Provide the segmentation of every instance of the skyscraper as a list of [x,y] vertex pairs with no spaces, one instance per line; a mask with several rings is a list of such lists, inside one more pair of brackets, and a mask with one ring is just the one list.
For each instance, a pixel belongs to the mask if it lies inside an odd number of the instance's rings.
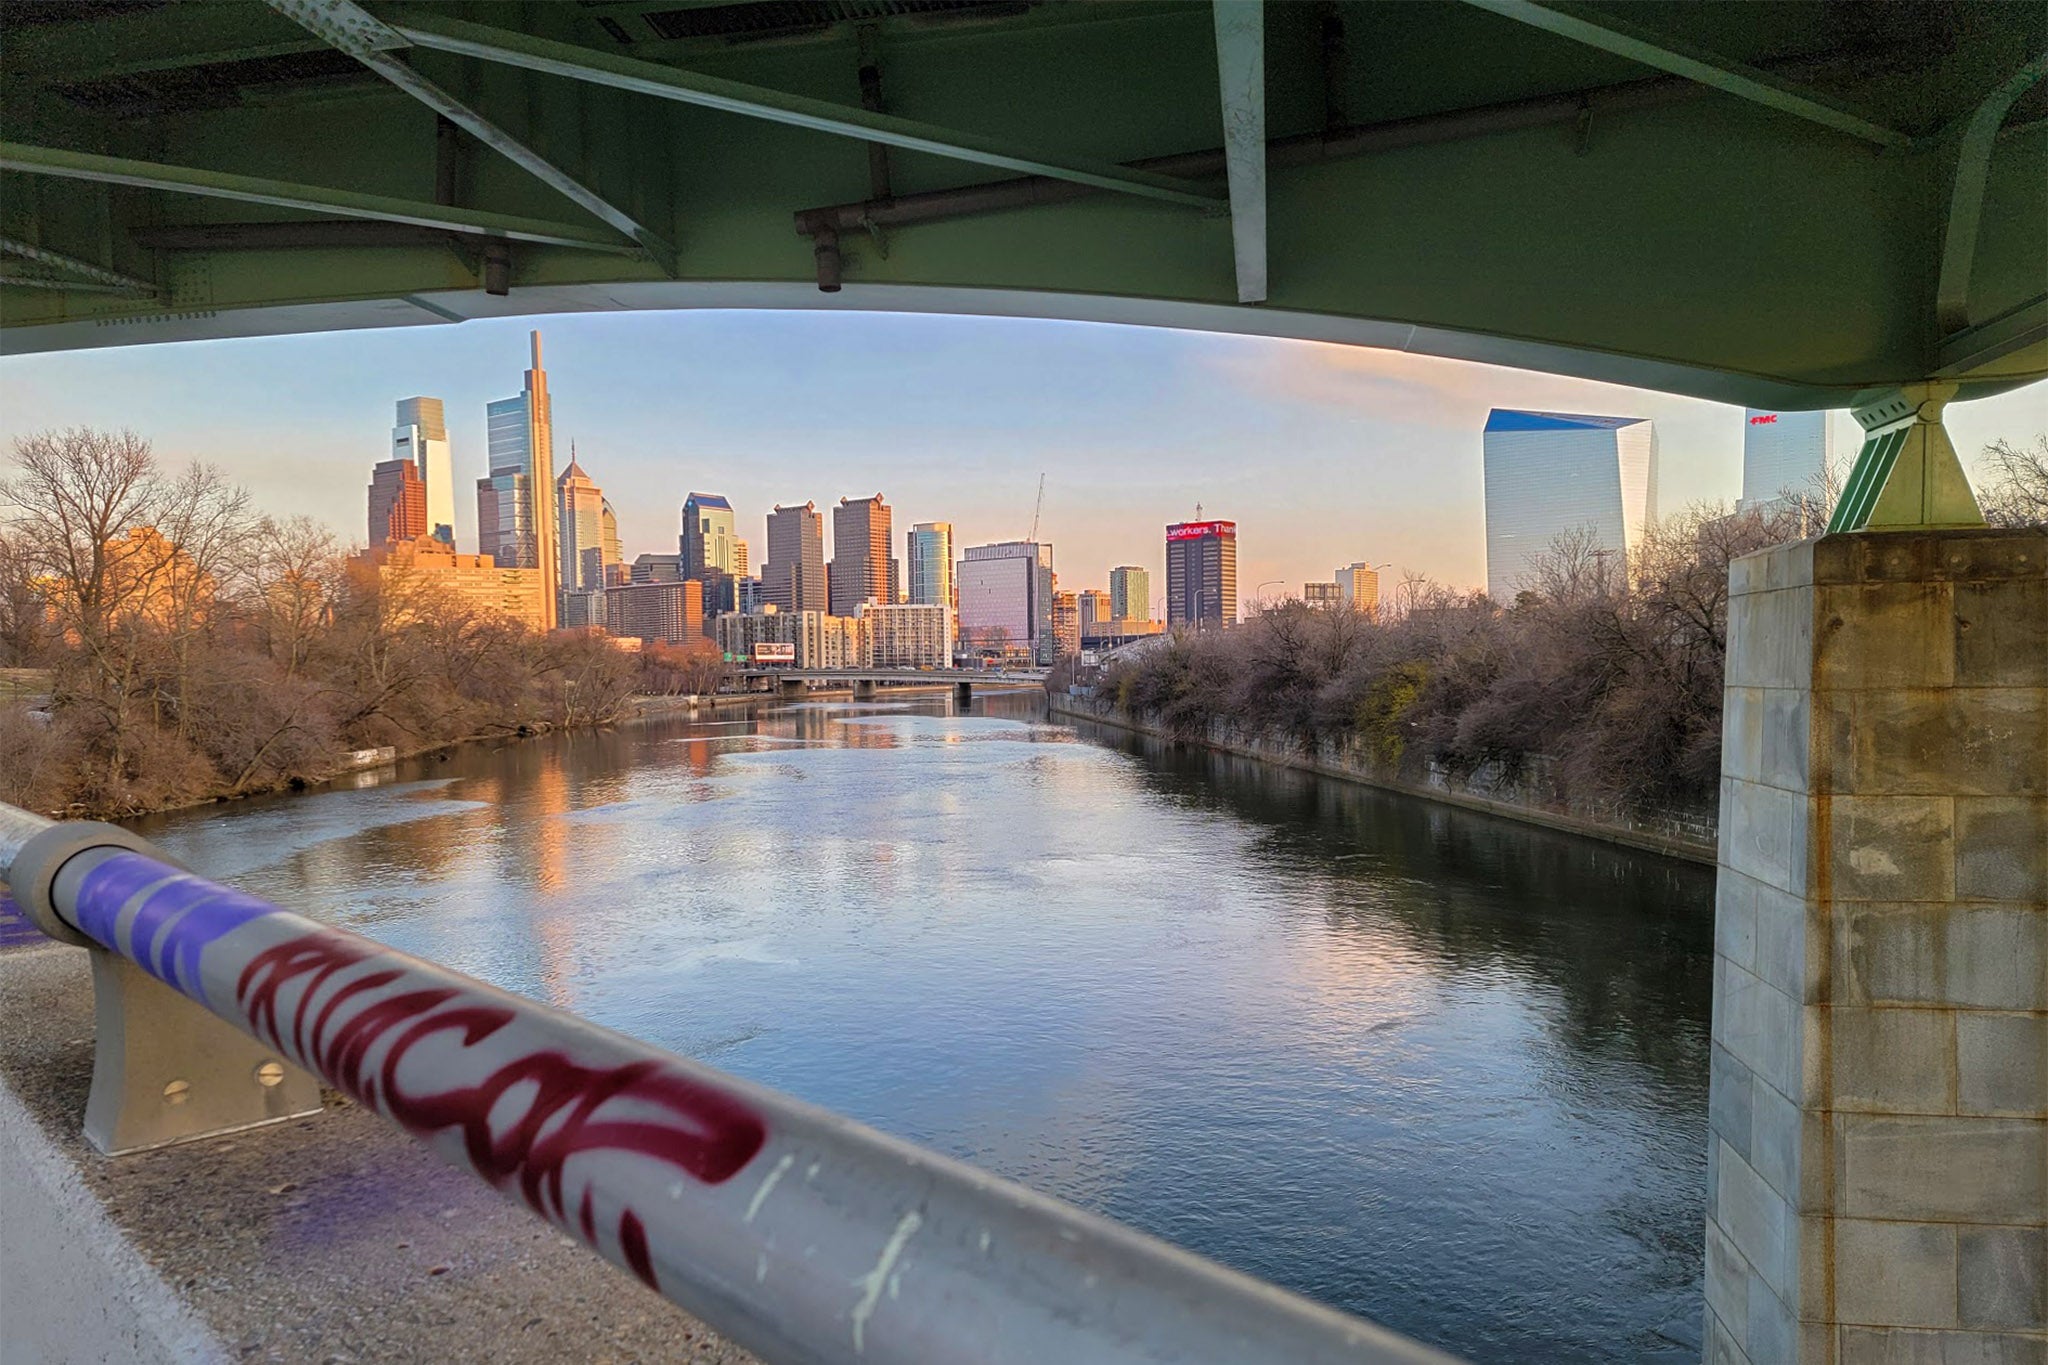
[[704,583],[702,600],[705,614],[712,617],[736,609],[736,580],[740,573],[733,510],[724,496],[691,492],[681,508],[682,527],[679,540],[684,576]]
[[871,599],[886,603],[896,602],[897,564],[891,557],[892,512],[880,493],[864,499],[842,498],[833,510],[834,554],[831,567],[829,600],[831,615],[857,617],[862,603]]
[[823,520],[812,501],[799,506],[776,506],[766,520],[767,556],[762,575],[763,599],[785,611],[825,611],[827,607],[826,578],[823,551]]
[[480,552],[492,556],[500,566],[541,568],[546,584],[547,629],[553,628],[560,583],[554,512],[551,409],[542,362],[540,333],[530,333],[532,367],[527,371],[521,396],[487,404],[489,476],[478,481]]
[[1759,508],[1782,499],[1819,496],[1821,482],[1834,454],[1829,416],[1826,411],[1784,412],[1747,409],[1745,413],[1742,492],[1738,507],[1744,509]]
[[451,449],[446,430],[444,404],[440,398],[412,397],[396,403],[396,422],[392,434],[392,458],[413,460],[425,489],[427,532],[452,547],[454,543],[455,498]]
[[1149,620],[1151,607],[1148,570],[1135,566],[1117,566],[1110,571],[1110,591],[1112,617],[1116,620]]
[[601,561],[604,571],[604,581],[608,586],[616,579],[623,581],[625,577],[622,568],[622,552],[616,515],[608,497],[601,500]]
[[416,466],[410,458],[402,456],[380,462],[374,466],[368,492],[368,545],[372,549],[408,541],[427,534],[427,493]]
[[1488,596],[1509,603],[1530,577],[1537,560],[1564,534],[1581,530],[1592,536],[1595,548],[1625,555],[1635,548],[1656,510],[1657,437],[1650,419],[1493,409],[1485,426],[1483,445]]
[[948,522],[916,523],[906,535],[906,584],[909,602],[913,604],[955,606],[955,590],[952,526]]
[[1014,653],[1047,665],[1054,663],[1052,546],[1036,542],[1005,542],[968,548],[956,567],[959,600],[958,631],[964,644],[995,653]]
[[[603,494],[577,462],[572,444],[572,460],[556,482],[556,515],[559,564],[560,620],[564,625],[591,625],[600,623],[603,613],[601,594],[605,586],[603,567]],[[572,599],[579,601],[572,610]]]
[[1199,629],[1232,625],[1237,618],[1236,529],[1233,521],[1205,520],[1169,525],[1166,530],[1167,586],[1167,618],[1169,625],[1192,625]]

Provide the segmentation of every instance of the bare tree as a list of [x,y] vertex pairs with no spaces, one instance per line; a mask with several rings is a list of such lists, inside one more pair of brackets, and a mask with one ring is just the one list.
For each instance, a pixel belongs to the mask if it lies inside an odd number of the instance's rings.
[[2048,525],[2048,434],[2039,434],[2026,446],[2004,438],[1984,448],[1980,468],[1987,477],[1981,505],[1988,521],[1993,525],[2021,527]]

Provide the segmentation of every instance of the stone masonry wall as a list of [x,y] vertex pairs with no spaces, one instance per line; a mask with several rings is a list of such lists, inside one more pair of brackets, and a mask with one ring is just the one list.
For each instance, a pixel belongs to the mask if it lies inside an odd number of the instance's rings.
[[2048,533],[1980,530],[1837,535],[1752,555],[1732,565],[1717,906],[1706,1264],[1706,1360],[1754,1365],[2048,1365]]

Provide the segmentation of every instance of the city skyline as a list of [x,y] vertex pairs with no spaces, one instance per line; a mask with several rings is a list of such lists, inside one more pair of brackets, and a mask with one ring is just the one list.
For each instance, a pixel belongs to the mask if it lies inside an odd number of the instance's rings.
[[[740,538],[759,544],[769,508],[890,490],[899,525],[947,520],[956,546],[1020,539],[1030,525],[1037,473],[1049,474],[1040,539],[1057,546],[1063,589],[1106,588],[1111,566],[1136,564],[1164,582],[1163,525],[1188,519],[1198,501],[1241,524],[1242,581],[1318,581],[1363,556],[1469,588],[1484,577],[1480,434],[1488,407],[1517,406],[1654,418],[1663,440],[1662,515],[1709,497],[1731,505],[1741,491],[1744,409],[1615,386],[1362,348],[1130,327],[1008,319],[769,313],[691,313],[495,321],[445,329],[270,338],[10,358],[0,364],[0,436],[65,425],[134,426],[171,463],[210,458],[276,515],[308,514],[355,540],[365,472],[391,445],[393,404],[409,394],[442,399],[456,484],[469,488],[489,471],[485,406],[509,391],[536,324],[548,333],[554,437],[577,442],[585,466],[618,509],[625,560],[674,545],[681,502],[693,488],[714,487],[732,500]],[[2048,430],[2048,385],[1951,408],[1948,422],[1967,464],[1986,441]],[[457,498],[457,545],[477,545],[472,503]],[[1837,446],[1855,449],[1854,422],[1832,412]],[[847,425],[844,400],[858,392],[863,423]]]

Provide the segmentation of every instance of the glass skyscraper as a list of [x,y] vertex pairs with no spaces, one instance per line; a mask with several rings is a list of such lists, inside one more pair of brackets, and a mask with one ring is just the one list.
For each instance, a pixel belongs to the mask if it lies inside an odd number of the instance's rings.
[[911,604],[955,606],[953,550],[953,534],[950,522],[916,523],[906,535],[906,569],[908,597]]
[[1833,454],[1829,416],[1826,411],[1786,412],[1747,409],[1745,413],[1742,494],[1738,506],[1743,509],[1758,508],[1782,499],[1819,498],[1825,473]]
[[684,578],[703,582],[703,610],[708,618],[737,610],[736,582],[745,572],[740,560],[741,545],[735,534],[735,517],[729,501],[724,496],[691,492],[683,503],[680,542]]
[[556,548],[551,410],[542,362],[540,333],[530,333],[531,361],[521,396],[487,404],[489,476],[477,482],[480,553],[492,556],[499,567],[539,568],[545,579],[546,628],[553,629],[561,580]]
[[1527,584],[1538,560],[1567,532],[1585,531],[1596,548],[1626,555],[1640,544],[1643,532],[1656,513],[1657,437],[1651,419],[1493,409],[1484,428],[1483,449],[1487,592],[1497,602],[1510,603]]
[[446,429],[443,400],[430,397],[413,397],[398,401],[392,437],[391,458],[413,461],[425,490],[427,533],[452,547],[454,543],[455,501],[451,449]]

